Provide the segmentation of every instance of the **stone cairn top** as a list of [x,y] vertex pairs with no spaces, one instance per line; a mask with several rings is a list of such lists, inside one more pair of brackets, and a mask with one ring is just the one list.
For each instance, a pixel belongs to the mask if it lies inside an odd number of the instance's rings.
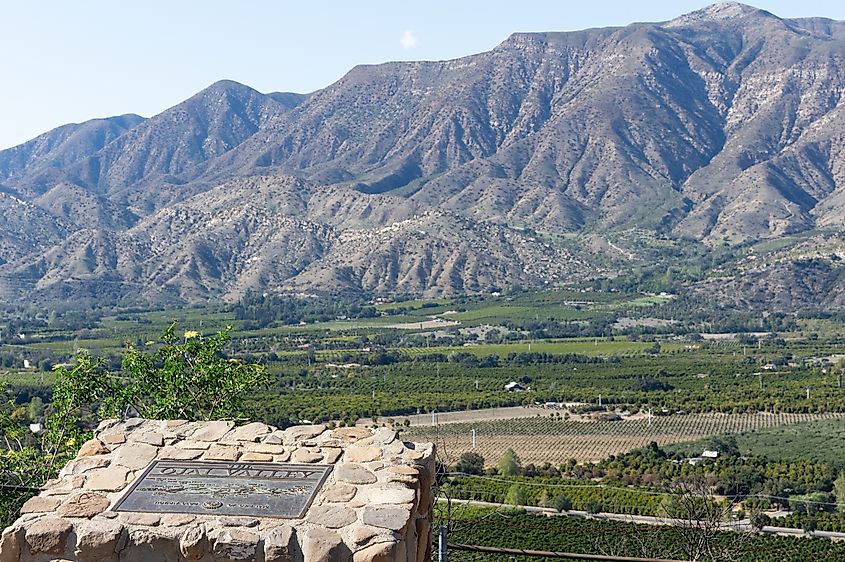
[[[324,425],[296,426],[282,430],[258,422],[236,427],[229,421],[202,422],[137,420],[106,420],[99,426],[94,438],[83,445],[77,456],[62,469],[58,478],[47,483],[40,494],[24,504],[20,518],[0,536],[0,562],[46,562],[59,559],[86,562],[247,562],[370,562],[421,562],[430,558],[433,483],[435,471],[434,446],[404,443],[391,428],[346,427],[330,430]],[[120,498],[153,460],[193,460],[334,465],[302,519],[170,513],[111,511]]]

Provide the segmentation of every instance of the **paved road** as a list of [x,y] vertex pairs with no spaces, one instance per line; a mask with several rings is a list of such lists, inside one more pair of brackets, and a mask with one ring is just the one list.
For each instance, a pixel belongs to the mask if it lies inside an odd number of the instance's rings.
[[[656,525],[675,525],[680,524],[681,520],[651,516],[635,515],[602,512],[591,515],[584,511],[572,510],[560,513],[556,509],[532,506],[519,506],[529,513],[560,516],[593,517],[591,518]],[[801,529],[773,526],[764,526],[762,532],[784,535],[803,536],[808,534]],[[747,518],[740,521],[721,524],[725,530],[749,531],[754,530]],[[501,504],[472,500],[451,499],[453,503],[485,507],[502,507]],[[811,535],[817,537],[821,537],[839,540],[845,539],[845,532],[815,531]]]

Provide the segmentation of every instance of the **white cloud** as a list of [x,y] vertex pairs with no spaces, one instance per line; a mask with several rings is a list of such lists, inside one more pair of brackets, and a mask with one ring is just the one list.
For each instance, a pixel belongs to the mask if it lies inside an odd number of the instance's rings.
[[406,49],[410,49],[416,47],[418,43],[418,39],[413,30],[408,29],[404,31],[399,41],[402,48]]

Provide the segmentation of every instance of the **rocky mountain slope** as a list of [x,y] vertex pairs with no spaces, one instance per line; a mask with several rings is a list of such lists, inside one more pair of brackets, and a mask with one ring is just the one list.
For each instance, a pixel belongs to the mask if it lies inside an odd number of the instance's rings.
[[[614,234],[635,231],[662,237],[692,239],[706,245],[745,244],[816,230],[838,232],[845,219],[845,23],[818,18],[788,19],[729,1],[664,22],[563,33],[515,34],[491,51],[450,61],[393,63],[357,67],[331,86],[311,94],[262,94],[235,82],[222,81],[151,119],[128,116],[63,127],[0,154],[0,229],[0,294],[10,299],[24,291],[41,298],[105,294],[115,298],[188,301],[214,297],[237,298],[247,287],[286,291],[348,290],[383,294],[397,291],[429,295],[482,290],[491,287],[567,283],[595,274],[595,263],[612,264],[602,275],[638,262],[638,248],[613,245]],[[612,254],[593,260],[579,236]]]

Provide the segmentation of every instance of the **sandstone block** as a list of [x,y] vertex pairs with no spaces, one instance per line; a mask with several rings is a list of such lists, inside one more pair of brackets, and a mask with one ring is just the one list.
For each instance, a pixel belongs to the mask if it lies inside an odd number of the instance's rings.
[[257,534],[245,530],[237,529],[227,529],[220,532],[215,541],[212,553],[215,559],[219,561],[243,562],[248,561],[252,561],[256,559],[256,551],[259,538]]
[[211,442],[203,441],[184,440],[177,443],[173,446],[183,449],[194,450],[208,450],[211,446]]
[[25,530],[21,527],[9,527],[3,531],[0,537],[0,562],[18,562],[20,558],[21,548],[25,535]]
[[310,425],[294,426],[284,430],[284,442],[286,443],[290,442],[293,443],[304,440],[313,438],[321,434],[326,431],[326,426],[322,424]]
[[392,505],[367,505],[364,509],[362,520],[367,525],[398,531],[402,530],[409,521],[411,513],[408,507]]
[[381,504],[402,504],[415,502],[416,494],[415,490],[407,487],[400,487],[391,487],[371,488],[367,489],[367,499],[368,503]]
[[[417,538],[429,538],[431,529],[431,521],[427,518],[419,518],[415,520]],[[417,556],[416,560],[420,562],[424,560],[430,560],[431,540],[418,540],[417,545]]]
[[420,476],[420,470],[418,467],[405,465],[395,465],[387,468],[387,471],[396,474],[412,476]]
[[399,545],[399,541],[388,541],[374,544],[363,548],[353,554],[353,562],[395,562],[400,559],[397,555]]
[[154,513],[147,513],[123,512],[118,515],[120,520],[127,525],[137,526],[154,527],[159,526],[161,519],[161,515]]
[[260,524],[257,518],[237,516],[224,516],[219,518],[219,522],[224,526],[235,527],[256,527]]
[[308,513],[307,520],[311,523],[332,529],[336,529],[344,527],[354,523],[357,519],[355,511],[345,506],[337,505],[322,505],[320,506],[312,506]]
[[337,462],[340,458],[343,453],[342,449],[338,447],[323,447],[319,450],[324,456],[324,462],[329,464],[333,464]]
[[149,527],[137,527],[128,532],[123,532],[117,548],[120,552],[120,562],[171,562],[179,559],[179,546],[178,541],[155,528]]
[[38,520],[27,526],[25,533],[25,539],[32,555],[43,554],[52,554],[59,555],[64,554],[67,546],[67,539],[73,527],[69,521],[60,518],[47,517]]
[[144,424],[147,420],[140,418],[129,418],[124,422],[123,427],[127,430],[129,430],[137,428]]
[[245,445],[245,451],[249,452],[276,455],[281,455],[288,452],[283,445],[260,443],[250,443]]
[[123,466],[132,470],[138,470],[144,468],[157,457],[159,448],[145,443],[131,442],[122,446],[114,453],[112,463],[118,465]]
[[211,421],[198,424],[198,428],[190,435],[192,441],[218,441],[227,433],[231,430],[234,425],[234,423],[230,421]]
[[76,458],[82,457],[86,457],[98,455],[108,454],[110,451],[100,440],[95,438],[87,441],[81,446]]
[[212,445],[201,457],[206,460],[235,461],[240,457],[240,452],[239,447],[222,445]]
[[116,521],[99,519],[76,525],[76,544],[75,555],[81,561],[88,561],[92,562],[108,560],[116,556],[116,548],[124,527]]
[[377,537],[384,534],[386,530],[368,526],[361,526],[354,528],[350,535],[351,538],[354,543],[359,546],[363,546],[372,541]]
[[268,425],[258,422],[254,422],[236,428],[226,435],[222,442],[258,442],[265,435],[269,434],[271,429]]
[[54,511],[61,504],[61,500],[53,498],[38,496],[34,496],[25,502],[20,511],[21,514],[40,513],[49,513]]
[[131,437],[132,441],[151,445],[159,447],[163,446],[164,442],[164,438],[162,434],[158,432],[132,432]]
[[302,554],[296,539],[296,534],[294,529],[286,524],[282,526],[271,529],[264,539],[264,562],[300,562],[302,559]]
[[98,425],[96,430],[98,433],[106,430],[107,429],[111,428],[120,423],[120,420],[116,419],[108,419],[101,421]]
[[106,496],[97,493],[85,491],[74,494],[68,500],[57,509],[56,514],[67,517],[92,518],[109,508],[110,502]]
[[209,551],[208,544],[208,539],[204,525],[201,524],[188,527],[181,536],[179,542],[179,550],[181,554],[186,560],[193,561],[199,560]]
[[106,445],[120,445],[126,442],[126,437],[124,432],[113,432],[99,435],[99,439]]
[[357,488],[352,485],[342,483],[338,483],[325,489],[322,495],[324,501],[329,502],[337,503],[350,501],[357,494]]
[[246,462],[273,462],[273,455],[269,454],[252,452],[247,452],[241,455],[240,460]]
[[172,446],[167,446],[162,448],[157,457],[158,458],[164,460],[195,460],[203,454],[203,449],[189,449]]
[[340,481],[355,484],[369,484],[377,481],[375,474],[363,466],[352,464],[340,464],[336,466],[335,471],[336,479]]
[[364,447],[352,445],[345,450],[344,459],[347,462],[356,462],[360,463],[374,461],[382,457],[382,450],[380,447],[372,446],[366,446]]
[[291,461],[297,463],[315,463],[320,462],[323,458],[323,454],[315,453],[306,449],[296,449],[291,455]]
[[371,437],[372,433],[369,429],[362,427],[341,427],[343,428],[338,428],[332,431],[332,437],[339,439],[345,443],[353,443],[365,438]]
[[369,445],[387,445],[395,441],[397,437],[397,432],[391,428],[385,427],[381,427],[374,432],[371,437],[361,440],[358,444],[362,446]]
[[164,527],[178,527],[186,525],[195,521],[197,516],[185,514],[165,514],[161,516],[160,525]]
[[333,531],[319,528],[313,528],[305,533],[302,548],[304,562],[348,562],[351,558],[351,553],[342,540],[339,534]]
[[117,491],[123,489],[126,485],[130,470],[126,468],[116,466],[114,467],[93,470],[88,473],[87,478],[86,488],[90,490],[101,491]]
[[284,432],[280,430],[276,430],[265,436],[261,439],[262,444],[263,443],[275,445],[280,445],[284,443]]
[[101,468],[109,465],[111,463],[109,456],[98,456],[84,457],[75,459],[67,463],[60,473],[61,476],[82,474],[90,470],[97,468]]
[[398,456],[403,454],[405,450],[404,444],[400,440],[396,440],[388,445],[385,450],[386,454],[394,456]]

